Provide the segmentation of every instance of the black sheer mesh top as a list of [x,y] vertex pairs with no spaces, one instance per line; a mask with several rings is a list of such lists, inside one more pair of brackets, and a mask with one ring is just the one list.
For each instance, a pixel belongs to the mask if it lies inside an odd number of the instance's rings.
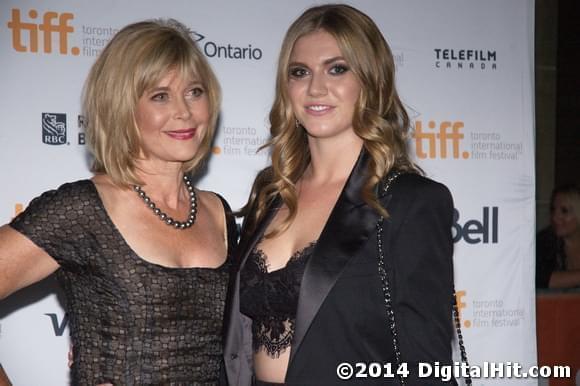
[[72,385],[93,385],[104,383],[119,385],[214,385],[218,382],[222,351],[222,324],[226,290],[231,262],[230,258],[236,239],[235,224],[226,202],[222,200],[227,214],[228,244],[228,257],[223,265],[217,268],[170,268],[148,262],[140,258],[127,244],[107,214],[94,184],[89,179],[62,185],[59,189],[47,192],[32,201],[27,209],[12,221],[11,226],[26,236],[56,260],[61,265],[56,275],[64,290],[74,353],[74,363],[71,370]]
[[315,247],[316,240],[292,255],[285,267],[271,272],[267,271],[266,256],[262,250],[255,248],[250,254],[240,274],[240,309],[242,313],[252,319],[253,348],[256,352],[262,349],[271,357],[277,357],[291,345],[294,332],[294,328],[301,282],[307,262]]

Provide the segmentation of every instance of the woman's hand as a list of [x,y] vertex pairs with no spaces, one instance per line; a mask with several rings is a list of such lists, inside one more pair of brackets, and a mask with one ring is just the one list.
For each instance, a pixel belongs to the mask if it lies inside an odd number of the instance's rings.
[[71,343],[68,353],[68,367],[71,368],[74,362],[73,347],[73,346]]

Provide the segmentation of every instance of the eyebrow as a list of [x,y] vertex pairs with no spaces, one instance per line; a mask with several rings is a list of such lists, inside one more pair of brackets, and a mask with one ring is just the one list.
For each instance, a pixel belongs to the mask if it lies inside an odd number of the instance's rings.
[[169,87],[163,86],[157,86],[146,90],[147,93],[150,93],[160,91],[165,91],[169,90]]
[[[156,92],[161,91],[166,91],[170,90],[170,86],[155,86],[145,91],[148,93]],[[202,82],[198,80],[192,80],[191,82],[187,83],[187,87],[198,86],[204,87]]]
[[[347,61],[341,56],[337,56],[335,57],[334,57],[324,60],[323,64],[326,65],[333,63],[337,61]],[[308,67],[307,65],[301,62],[291,62],[290,61],[289,66],[303,66]]]

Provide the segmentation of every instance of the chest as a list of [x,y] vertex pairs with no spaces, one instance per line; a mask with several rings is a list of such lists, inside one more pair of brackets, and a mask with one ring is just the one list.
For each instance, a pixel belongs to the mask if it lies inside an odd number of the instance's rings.
[[178,268],[199,267],[214,268],[220,266],[225,260],[227,249],[225,231],[222,224],[217,221],[205,211],[201,210],[194,225],[186,229],[177,229],[166,224],[146,208],[139,206],[132,208],[133,215],[129,214],[129,209],[125,208],[114,213],[108,218],[111,223],[111,237],[120,245],[124,244],[139,257],[148,262],[171,268]]
[[336,197],[321,197],[317,199],[309,196],[299,198],[295,217],[288,224],[288,209],[284,207],[278,210],[274,215],[272,220],[266,230],[266,235],[275,230],[279,232],[273,237],[262,237],[258,245],[259,250],[263,252],[269,270],[275,270],[283,267],[298,253],[302,251],[319,238],[328,220],[330,214],[335,203]]
[[566,244],[564,247],[564,252],[566,256],[566,265],[568,270],[580,270],[580,244],[576,245],[568,246]]
[[[226,258],[227,252],[222,240],[222,248],[204,249],[197,246],[205,244],[198,239],[178,230],[167,229],[180,236],[166,240],[142,224],[135,226],[133,231],[140,232],[140,240],[144,240],[149,247],[144,252],[130,244],[132,239],[126,240],[117,227],[103,212],[95,221],[80,234],[78,242],[71,246],[74,250],[75,262],[67,265],[59,272],[61,283],[82,302],[101,304],[111,304],[125,307],[186,305],[206,309],[224,306],[219,304],[224,300],[229,274],[229,263]],[[182,254],[202,259],[207,258],[214,263],[210,266],[190,264],[180,266]]]
[[124,314],[131,319],[130,315],[157,315],[168,320],[179,320],[183,318],[213,318],[223,312],[229,275],[229,262],[217,268],[169,268],[142,260],[132,251],[124,246],[109,245],[100,249],[95,245],[87,249],[86,264],[81,267],[67,267],[58,271],[58,278],[70,302],[77,308],[88,314],[103,316],[110,315],[116,318]]

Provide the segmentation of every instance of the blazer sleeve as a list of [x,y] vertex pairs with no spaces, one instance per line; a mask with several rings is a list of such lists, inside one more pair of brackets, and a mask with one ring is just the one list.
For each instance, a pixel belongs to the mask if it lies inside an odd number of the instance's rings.
[[443,364],[452,364],[451,344],[453,336],[452,311],[453,291],[453,244],[451,230],[453,215],[453,204],[450,192],[444,185],[423,178],[423,182],[404,193],[406,212],[402,214],[402,222],[392,239],[393,285],[393,304],[402,361],[407,363],[410,372],[407,382],[413,385],[421,385],[448,384],[434,378],[418,378],[418,368],[420,362],[432,365],[436,362]]

